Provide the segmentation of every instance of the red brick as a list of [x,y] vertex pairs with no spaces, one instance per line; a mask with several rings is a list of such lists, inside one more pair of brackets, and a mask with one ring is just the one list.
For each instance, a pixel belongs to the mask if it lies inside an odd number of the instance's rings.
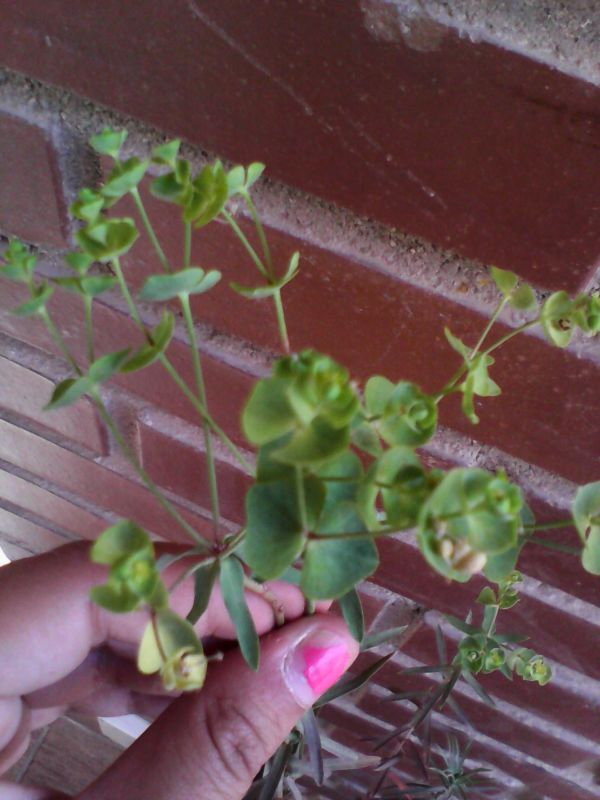
[[54,385],[50,380],[6,358],[0,357],[0,414],[7,412],[22,419],[25,425],[32,423],[37,427],[47,430],[61,438],[82,446],[96,454],[101,455],[106,453],[105,438],[96,413],[90,401],[83,399],[70,408],[47,412],[42,411],[43,406],[50,398]]
[[[200,450],[168,436],[153,428],[141,423],[139,427],[142,462],[147,471],[157,484],[205,508],[210,509],[210,494],[207,464],[205,453]],[[234,522],[242,523],[245,517],[244,498],[251,481],[243,472],[224,462],[217,461],[217,479],[222,517]]]
[[[451,351],[442,331],[445,325],[466,342],[474,344],[487,322],[481,315],[440,295],[429,292],[354,260],[350,260],[276,230],[267,229],[274,261],[283,270],[292,252],[301,250],[300,274],[284,291],[283,300],[293,350],[311,346],[329,353],[350,368],[355,377],[363,380],[375,373],[415,381],[427,391],[438,391],[460,364],[458,356]],[[481,421],[476,428],[464,418],[457,396],[448,397],[440,404],[441,423],[581,484],[599,478],[600,429],[596,423],[600,375],[598,364],[551,346],[534,336],[520,336],[495,353],[497,361],[490,372],[503,390],[502,397],[477,400]],[[228,287],[231,280],[246,285],[260,285],[260,276],[228,228],[216,223],[202,230],[194,244],[194,260],[207,268],[219,267],[225,277],[212,292],[191,299],[196,319],[268,349],[281,350],[272,302],[243,299]],[[180,257],[181,229],[178,209],[149,199],[147,203],[164,245],[175,264]],[[133,286],[140,287],[146,275],[159,271],[156,257],[144,237],[127,258],[127,274]],[[509,331],[504,324],[496,327],[492,341]],[[135,214],[134,209],[125,205],[115,210]]]
[[6,113],[0,113],[0,229],[3,233],[18,236],[32,243],[61,247],[67,244],[66,234],[68,227],[65,202],[61,185],[57,153],[50,135],[41,128]]
[[21,556],[45,552],[66,543],[68,539],[46,528],[34,523],[3,508],[0,508],[0,545],[2,549],[11,560]]
[[215,5],[202,0],[175,6],[167,0],[124,6],[116,0],[82,9],[74,20],[67,0],[25,0],[8,8],[2,16],[3,64],[21,72],[66,87],[236,161],[268,160],[270,175],[365,215],[477,258],[511,268],[547,287],[574,289],[589,276],[600,250],[600,211],[596,202],[600,159],[595,123],[600,107],[600,89],[535,61],[437,25],[429,47],[415,46],[392,4],[378,4],[374,13],[388,36],[379,39],[363,7],[338,0],[313,4],[256,2],[250,25],[244,0]]
[[48,490],[30,483],[24,479],[1,468],[0,473],[0,495],[3,501],[27,513],[32,513],[43,522],[47,521],[51,526],[77,538],[93,539],[97,537],[107,525],[106,521]]
[[[100,465],[3,421],[0,421],[0,459],[28,472],[45,482],[62,490],[77,496],[99,508],[122,517],[131,518],[151,532],[170,540],[181,540],[183,534],[169,516],[153,499],[145,488]],[[209,535],[210,528],[206,520],[178,508],[184,517],[203,534]]]

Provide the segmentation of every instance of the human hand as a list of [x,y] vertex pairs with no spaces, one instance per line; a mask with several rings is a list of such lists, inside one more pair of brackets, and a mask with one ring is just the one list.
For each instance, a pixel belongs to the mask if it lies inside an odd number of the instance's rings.
[[[0,571],[0,776],[27,750],[31,731],[50,723],[68,708],[100,716],[136,713],[161,717],[101,776],[78,796],[82,800],[241,800],[257,772],[316,698],[336,681],[355,658],[359,648],[340,620],[324,612],[301,620],[305,602],[297,587],[272,581],[269,585],[283,604],[286,620],[296,620],[273,632],[273,609],[256,593],[246,596],[261,642],[261,666],[256,674],[247,667],[237,648],[229,650],[221,663],[210,664],[206,683],[200,692],[179,696],[165,691],[157,677],[140,675],[135,665],[136,649],[147,621],[146,611],[116,616],[90,603],[89,589],[105,580],[105,570],[89,561],[89,544],[77,543],[3,567]],[[214,590],[207,610],[195,627],[201,637],[225,641],[234,639],[234,631],[218,590]],[[41,788],[15,786],[0,780],[0,796],[5,800],[47,800],[58,796]],[[172,593],[171,606],[184,616],[192,604],[192,589],[189,580]]]

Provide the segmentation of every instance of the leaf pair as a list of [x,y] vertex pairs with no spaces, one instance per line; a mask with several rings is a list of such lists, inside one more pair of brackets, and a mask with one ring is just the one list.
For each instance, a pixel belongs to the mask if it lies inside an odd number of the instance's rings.
[[402,381],[395,385],[384,376],[373,376],[367,382],[365,389],[365,404],[368,415],[376,419],[375,427],[385,442],[391,445],[419,446],[424,444],[432,437],[437,425],[437,406],[433,398],[425,394],[413,383]]
[[582,554],[582,563],[585,570],[595,575],[600,575],[600,481],[582,486],[578,489],[573,504],[573,517],[582,542],[584,546]]
[[152,275],[147,278],[139,294],[140,300],[154,302],[169,300],[181,295],[199,294],[210,290],[221,279],[221,273],[217,270],[210,270],[206,273],[201,267],[191,267],[174,273]]
[[[271,480],[260,481],[265,469],[259,475],[259,481],[249,491],[246,498],[246,540],[244,546],[244,556],[247,563],[262,579],[278,578],[297,558],[304,557],[299,584],[306,596],[312,599],[335,598],[346,594],[357,582],[373,572],[379,563],[376,548],[358,512],[354,498],[361,469],[359,460],[352,453],[346,453],[314,476],[301,476],[300,481],[273,465],[268,473]],[[328,472],[334,471],[340,480],[327,481]]]

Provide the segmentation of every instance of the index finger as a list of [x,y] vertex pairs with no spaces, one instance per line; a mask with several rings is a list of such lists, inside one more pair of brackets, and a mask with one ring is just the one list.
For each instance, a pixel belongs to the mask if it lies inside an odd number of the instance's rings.
[[[0,569],[0,694],[6,696],[27,694],[57,681],[69,674],[83,661],[91,650],[105,642],[117,641],[137,645],[148,622],[148,612],[141,611],[120,615],[104,611],[90,601],[90,589],[106,580],[106,568],[92,563],[89,558],[89,543],[83,542],[64,546],[43,555],[17,561]],[[224,607],[219,591],[214,590],[208,608],[195,627],[199,635],[234,639],[235,633]],[[269,583],[282,604],[286,618],[292,619],[302,615],[305,600],[297,587],[279,582]],[[258,595],[248,594],[247,601],[259,635],[273,627],[273,612],[268,603]],[[170,606],[183,616],[189,611],[193,598],[193,580],[183,582],[170,596]]]

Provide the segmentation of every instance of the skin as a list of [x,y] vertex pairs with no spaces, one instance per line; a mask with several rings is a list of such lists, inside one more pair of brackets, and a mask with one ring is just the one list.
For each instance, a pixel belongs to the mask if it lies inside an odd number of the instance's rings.
[[[217,649],[227,650],[222,662],[210,664],[206,684],[199,693],[166,693],[158,677],[139,675],[135,665],[137,647],[149,616],[143,611],[117,616],[90,603],[89,589],[105,580],[107,569],[89,562],[89,544],[77,543],[0,568],[0,776],[26,752],[32,731],[53,721],[69,708],[99,717],[135,713],[158,719],[99,779],[77,796],[82,800],[168,800],[181,800],[198,797],[208,800],[241,800],[257,772],[320,692],[333,683],[357,655],[357,647],[340,620],[327,613],[328,604],[319,604],[316,617],[303,617],[304,600],[298,588],[277,581],[268,584],[284,606],[286,625],[274,631],[273,611],[266,601],[254,593],[247,593],[247,602],[261,640],[261,666],[255,674],[244,663],[234,642],[234,632],[218,588],[213,591],[207,610],[195,627],[201,637]],[[304,644],[316,636],[319,643],[348,653],[333,659],[332,674],[310,687],[296,666]],[[48,800],[63,797],[42,788],[16,786],[0,780],[0,796],[5,800]],[[184,616],[192,605],[192,584],[187,580],[171,594],[171,607]],[[186,565],[184,561],[165,572],[165,581],[168,586]]]

